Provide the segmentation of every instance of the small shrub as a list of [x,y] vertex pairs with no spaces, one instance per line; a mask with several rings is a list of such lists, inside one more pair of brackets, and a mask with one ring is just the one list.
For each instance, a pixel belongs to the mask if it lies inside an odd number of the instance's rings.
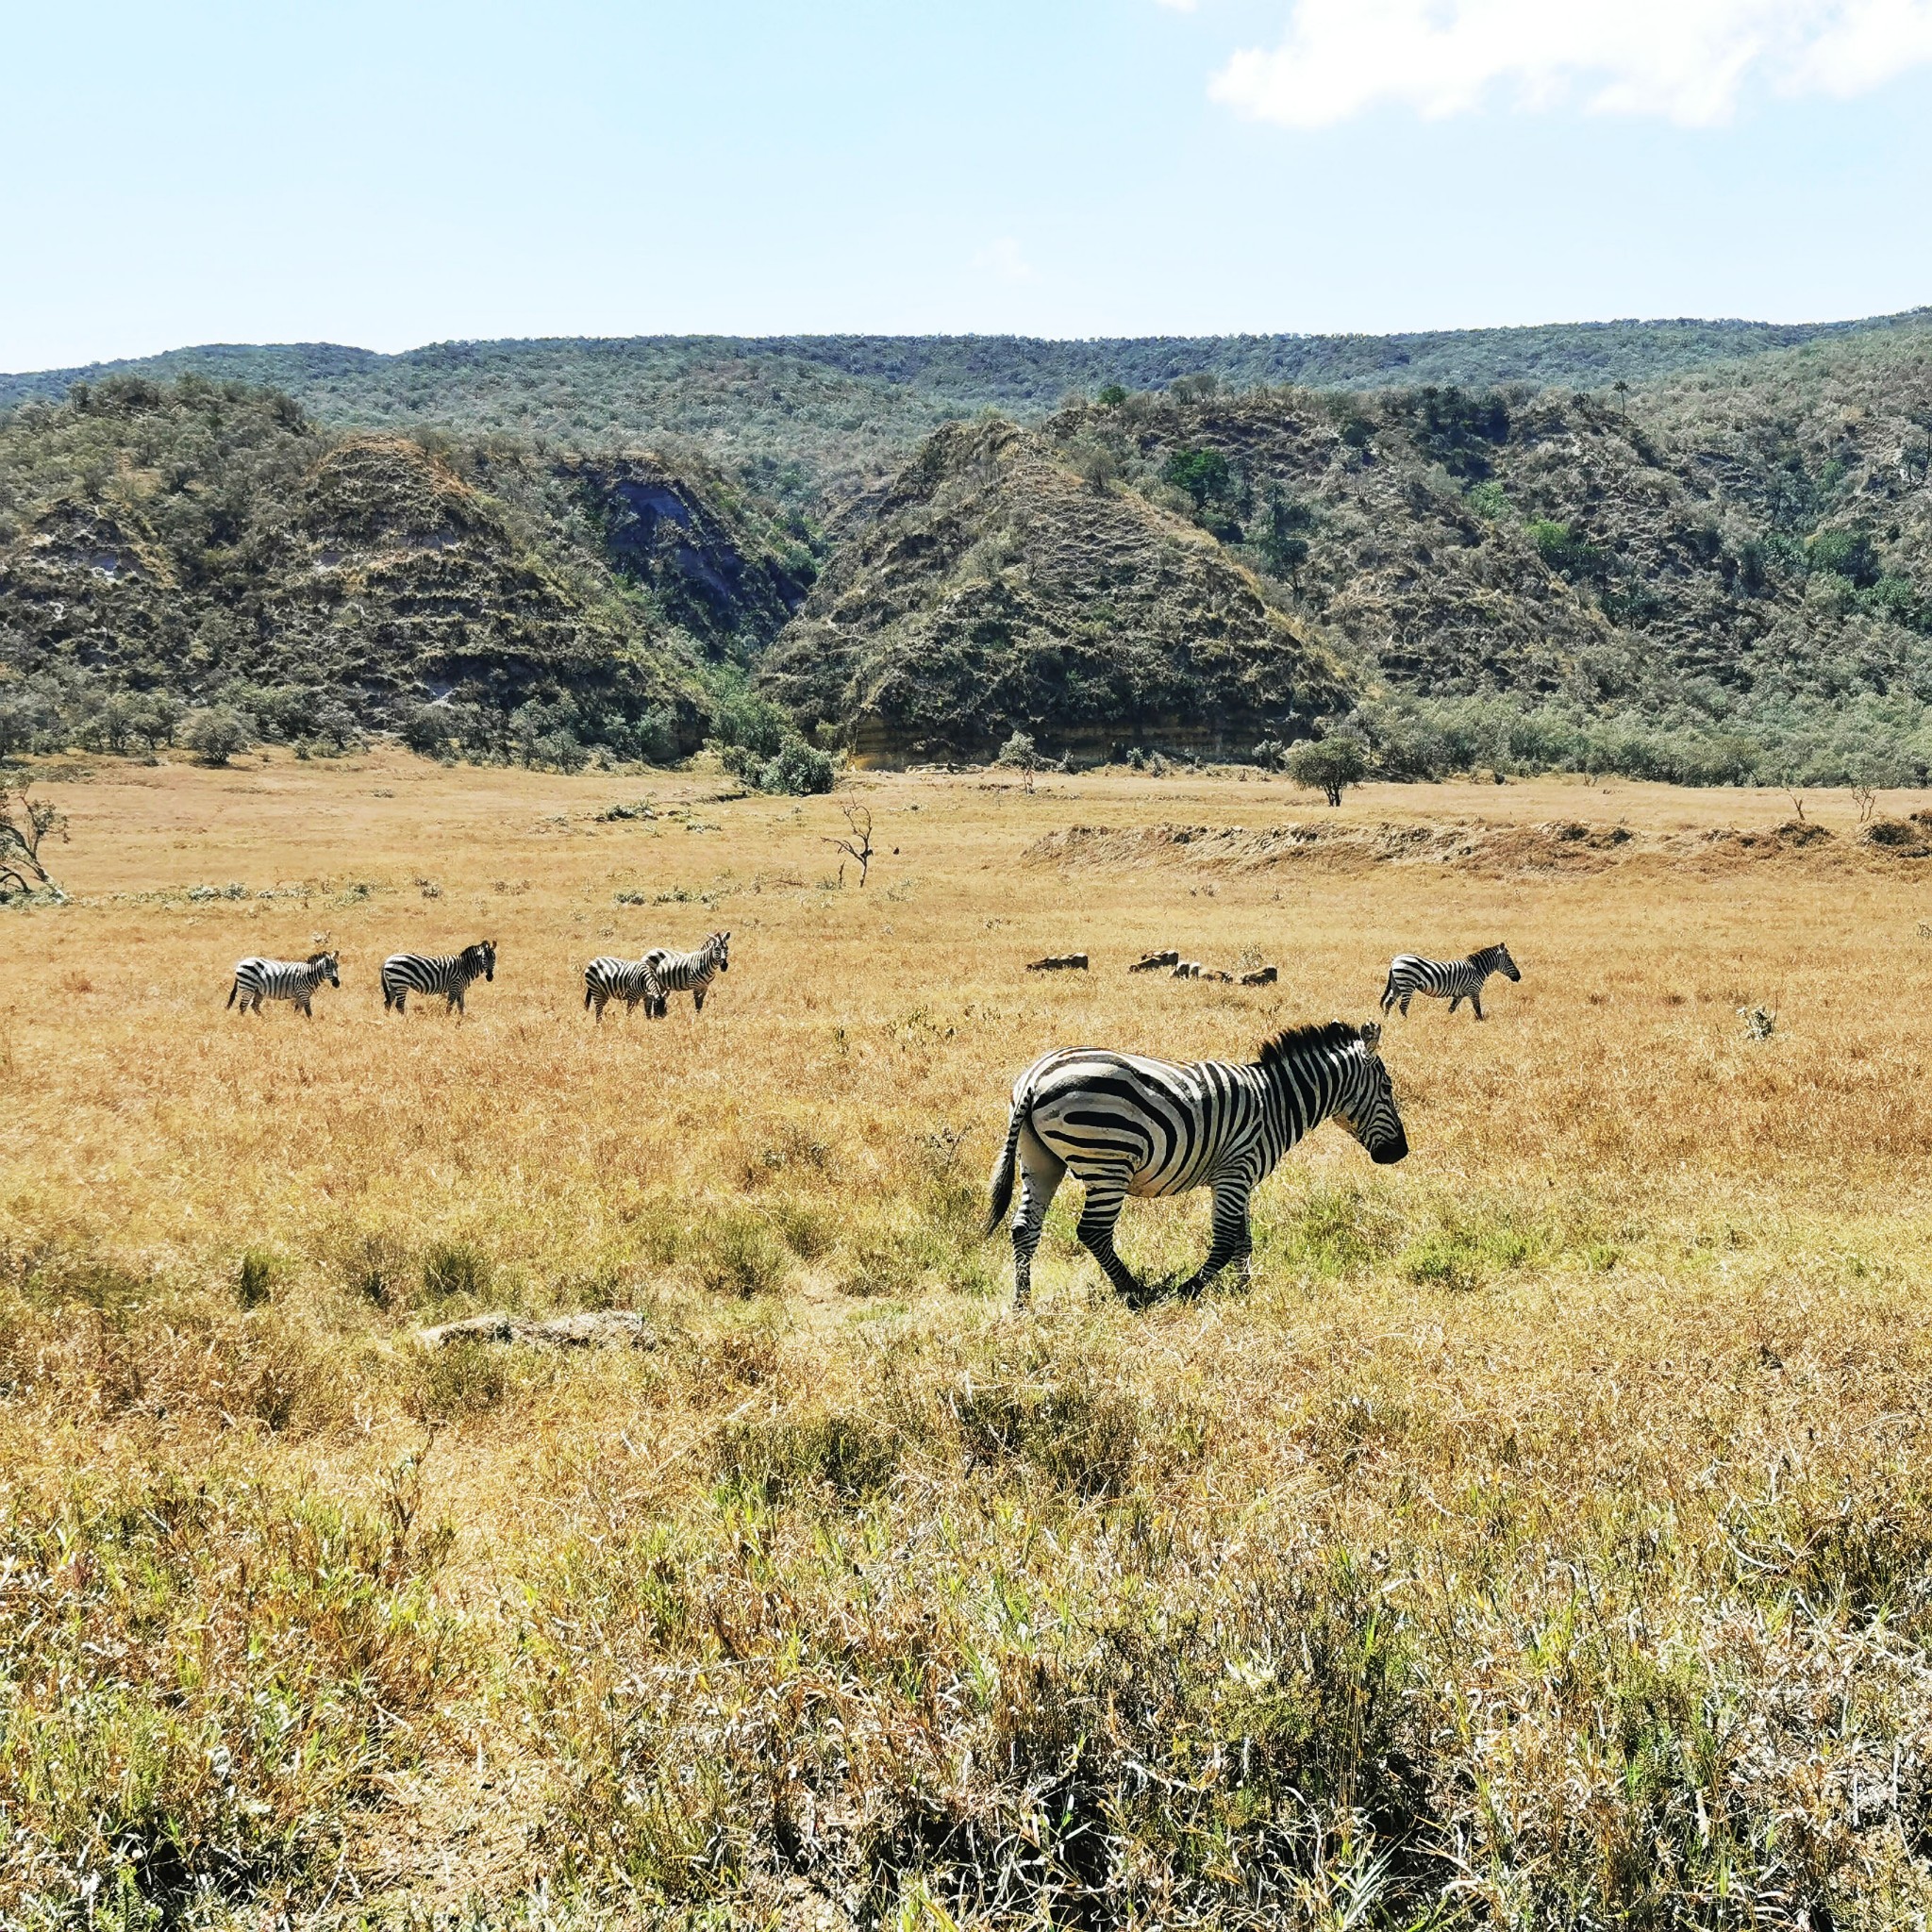
[[487,1291],[493,1276],[493,1263],[478,1248],[465,1241],[442,1241],[430,1246],[422,1263],[422,1283],[425,1296],[440,1303],[460,1296],[479,1297]]
[[789,1268],[785,1250],[761,1217],[729,1211],[692,1232],[689,1242],[698,1283],[709,1291],[746,1299],[780,1287]]
[[763,791],[784,795],[813,795],[830,792],[834,789],[835,768],[828,755],[798,739],[792,739],[758,772],[758,784]]
[[414,1418],[425,1423],[454,1421],[500,1407],[509,1383],[503,1349],[490,1343],[468,1340],[451,1342],[425,1354],[408,1405]]
[[232,757],[247,749],[252,738],[251,724],[230,708],[218,706],[195,714],[189,722],[182,734],[182,741],[204,764],[216,767],[225,765]]
[[391,1311],[407,1301],[411,1257],[403,1243],[385,1233],[370,1233],[355,1241],[342,1258],[341,1273],[347,1289],[374,1307]]
[[897,1435],[863,1415],[832,1414],[802,1422],[790,1420],[732,1425],[724,1433],[718,1447],[716,1466],[719,1481],[727,1489],[771,1506],[809,1488],[824,1488],[846,1502],[862,1502],[888,1488],[898,1469],[899,1444]]
[[270,1299],[274,1270],[274,1259],[266,1251],[252,1248],[242,1256],[236,1285],[236,1300],[243,1311],[262,1307]]

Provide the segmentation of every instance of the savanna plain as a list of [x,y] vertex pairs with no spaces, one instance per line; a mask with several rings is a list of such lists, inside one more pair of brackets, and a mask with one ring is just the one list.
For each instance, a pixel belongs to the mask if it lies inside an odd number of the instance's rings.
[[[483,772],[380,751],[335,760],[49,767],[73,839],[47,851],[70,900],[0,913],[0,1915],[10,1924],[1923,1926],[1932,1897],[1932,1484],[1927,1243],[1932,891],[1914,861],[1861,841],[1852,798],[1755,793],[1571,782],[1364,788],[1333,812],[1280,783],[1209,775],[856,775],[831,798],[776,800],[689,774]],[[1413,1154],[1381,1170],[1333,1125],[1304,1142],[1258,1194],[1252,1286],[1129,1312],[1074,1242],[1070,1183],[1018,1315],[1005,1239],[979,1233],[1011,1079],[1042,1050],[1085,1041],[1179,1058],[1243,1058],[1285,1024],[1371,1018],[1391,952],[1453,956],[1505,939],[1524,978],[1491,984],[1485,1024],[1422,1000],[1383,1043]],[[582,962],[731,930],[731,964],[700,1016],[584,1012]],[[381,958],[494,939],[500,954],[464,1016],[381,1013]],[[342,988],[256,1020],[223,1008],[235,959],[340,948]],[[421,1330],[490,1311],[635,1313],[610,1346],[421,1340]],[[1191,1269],[1206,1245],[1206,1197],[1127,1207],[1121,1246],[1143,1274]],[[1131,958],[1165,945],[1214,966],[1275,962],[1272,987],[1127,975]],[[834,847],[849,804],[874,815],[870,879]],[[1077,949],[1091,973],[1028,974],[1029,958]]]

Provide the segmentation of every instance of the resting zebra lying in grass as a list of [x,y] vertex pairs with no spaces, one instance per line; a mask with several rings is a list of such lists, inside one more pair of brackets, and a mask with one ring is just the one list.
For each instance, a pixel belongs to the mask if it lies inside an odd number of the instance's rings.
[[234,1008],[239,995],[242,1012],[261,1012],[264,999],[290,1001],[307,1017],[312,1018],[311,998],[320,984],[340,987],[338,955],[327,951],[315,953],[300,963],[251,956],[237,962],[226,1006]]
[[478,976],[492,982],[496,953],[494,941],[484,941],[467,947],[456,956],[425,956],[405,953],[392,956],[383,963],[380,975],[385,1009],[404,1013],[407,993],[413,991],[428,996],[440,994],[446,998],[446,1010],[465,1011],[464,999],[469,985]]
[[1410,955],[1396,956],[1391,965],[1380,1004],[1385,1015],[1396,1004],[1406,1018],[1411,998],[1418,992],[1434,997],[1449,997],[1451,1014],[1465,997],[1471,1002],[1476,1021],[1484,1020],[1480,994],[1487,978],[1499,972],[1514,983],[1522,976],[1505,944],[1485,948],[1461,960],[1440,962]]
[[634,961],[603,956],[591,961],[584,970],[586,1009],[594,1009],[595,1020],[600,1024],[605,1007],[613,997],[624,1001],[628,1018],[641,999],[649,1019],[662,1018],[668,1010],[668,999],[649,956]]
[[710,934],[695,951],[683,953],[656,948],[646,954],[642,962],[655,971],[664,995],[687,990],[693,995],[695,1012],[701,1013],[712,979],[728,970],[729,930]]
[[1324,1119],[1335,1118],[1380,1163],[1400,1161],[1409,1150],[1379,1050],[1380,1026],[1331,1024],[1287,1030],[1263,1045],[1257,1062],[1177,1064],[1084,1047],[1049,1054],[1024,1074],[1013,1090],[1008,1135],[992,1175],[989,1235],[997,1227],[1011,1203],[1017,1171],[1022,1193],[1011,1222],[1017,1307],[1029,1299],[1031,1263],[1054,1193],[1069,1171],[1086,1189],[1077,1235],[1123,1296],[1138,1305],[1149,1292],[1114,1252],[1114,1232],[1124,1196],[1166,1196],[1208,1185],[1214,1193],[1211,1249],[1201,1269],[1175,1291],[1192,1296],[1232,1260],[1245,1273],[1251,1247],[1249,1208],[1252,1192],[1290,1148]]

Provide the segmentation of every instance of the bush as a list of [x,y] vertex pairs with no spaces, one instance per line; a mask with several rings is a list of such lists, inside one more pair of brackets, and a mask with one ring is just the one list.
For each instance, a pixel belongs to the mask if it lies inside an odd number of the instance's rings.
[[695,1272],[701,1285],[708,1291],[746,1299],[781,1286],[789,1267],[787,1253],[761,1218],[738,1212],[724,1214],[692,1233],[690,1242]]
[[1284,766],[1291,779],[1302,788],[1322,791],[1332,808],[1341,805],[1343,789],[1359,783],[1367,774],[1368,764],[1365,742],[1353,733],[1339,732],[1319,740],[1301,741],[1290,749]]
[[795,737],[785,744],[776,757],[764,765],[758,778],[758,788],[767,792],[790,795],[812,795],[829,792],[834,789],[835,769],[830,757]]
[[182,742],[206,765],[216,767],[225,765],[232,757],[247,749],[254,737],[253,722],[227,707],[218,706],[193,715],[182,734]]
[[1161,480],[1185,492],[1191,499],[1197,512],[1202,511],[1209,501],[1224,502],[1231,492],[1232,475],[1226,457],[1212,448],[1178,450],[1170,455],[1161,472]]
[[486,1293],[493,1277],[493,1265],[489,1257],[474,1245],[463,1241],[442,1241],[432,1245],[425,1253],[421,1269],[424,1291],[432,1301],[446,1301],[458,1296],[479,1297]]

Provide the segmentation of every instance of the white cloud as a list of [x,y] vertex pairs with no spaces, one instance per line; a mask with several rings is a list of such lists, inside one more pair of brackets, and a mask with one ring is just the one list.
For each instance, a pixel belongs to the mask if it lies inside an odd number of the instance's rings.
[[1748,87],[1783,94],[1856,95],[1932,58],[1932,0],[1296,0],[1282,45],[1239,51],[1209,84],[1212,97],[1256,118],[1305,128],[1331,125],[1376,105],[1397,104],[1432,118],[1472,111],[1497,98],[1532,109],[1577,103],[1593,111],[1658,117],[1690,126],[1726,121]]
[[1032,281],[1036,273],[1024,258],[1018,241],[1009,236],[998,238],[974,254],[972,260],[973,268],[991,274],[1003,283],[1017,284]]

